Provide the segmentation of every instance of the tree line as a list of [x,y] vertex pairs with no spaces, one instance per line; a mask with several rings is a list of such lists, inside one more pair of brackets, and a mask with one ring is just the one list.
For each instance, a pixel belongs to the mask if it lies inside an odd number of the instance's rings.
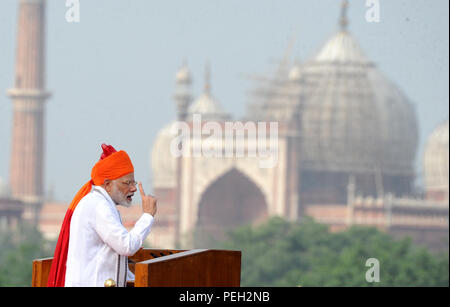
[[[397,240],[386,233],[373,228],[355,226],[337,233],[329,233],[327,226],[318,223],[311,219],[305,219],[300,223],[292,222],[276,217],[256,227],[242,226],[231,231],[223,241],[210,243],[209,248],[242,250],[241,286],[260,287],[265,286],[302,287],[345,286],[343,287],[387,286],[449,286],[449,252],[433,253],[422,247],[414,245],[409,238]],[[35,227],[24,225],[15,230],[0,233],[0,286],[31,286],[32,260],[52,256],[56,242],[47,240]],[[368,266],[368,259],[376,259],[377,266]],[[378,281],[370,278],[378,274]]]

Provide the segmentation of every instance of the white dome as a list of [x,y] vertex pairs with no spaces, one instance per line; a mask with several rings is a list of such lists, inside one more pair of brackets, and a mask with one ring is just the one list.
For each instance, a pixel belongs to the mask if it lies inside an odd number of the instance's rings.
[[341,63],[366,64],[370,63],[369,59],[365,55],[354,38],[346,31],[340,31],[330,39],[325,45],[314,57],[314,61],[320,62],[337,63]]
[[305,164],[315,169],[335,167],[337,171],[369,172],[377,169],[385,174],[414,175],[413,165],[417,146],[417,122],[414,108],[401,91],[386,78],[364,54],[352,36],[346,31],[341,31],[330,39],[313,59],[305,63],[303,69],[306,84],[304,94],[306,98],[301,108],[301,118],[303,138],[302,146],[305,150],[303,154]]
[[193,114],[199,114],[202,116],[202,120],[221,121],[229,119],[230,117],[222,108],[219,102],[212,96],[211,91],[210,72],[209,65],[206,65],[205,72],[205,79],[204,92],[189,106],[188,111],[188,119],[192,119]]
[[176,186],[177,158],[172,155],[170,149],[171,142],[176,138],[177,134],[176,128],[173,132],[172,127],[175,122],[170,123],[160,130],[154,142],[151,152],[151,167],[153,174],[153,188],[172,188]]
[[[414,176],[414,161],[417,148],[418,131],[415,109],[404,94],[377,69],[374,63],[369,60],[359,46],[357,42],[347,30],[341,30],[328,40],[322,48],[298,68],[294,67],[286,76],[286,80],[265,89],[270,93],[254,113],[264,119],[288,122],[293,120],[299,123],[300,141],[300,158],[303,169],[318,171],[329,170],[338,172],[367,173],[378,171],[385,175]],[[289,82],[294,77],[300,77],[299,82]]]
[[229,118],[229,115],[223,110],[218,102],[214,99],[210,93],[204,92],[188,109],[188,118],[191,119],[194,114],[201,114],[202,120],[225,120]]
[[432,193],[441,192],[445,193],[448,201],[449,185],[449,122],[448,120],[436,128],[430,136],[427,142],[424,154],[424,171],[425,187],[426,191]]

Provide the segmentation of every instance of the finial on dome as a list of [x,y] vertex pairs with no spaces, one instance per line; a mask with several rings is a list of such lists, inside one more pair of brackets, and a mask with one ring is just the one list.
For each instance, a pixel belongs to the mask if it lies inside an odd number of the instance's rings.
[[206,62],[205,69],[205,85],[204,90],[205,94],[210,94],[211,86],[211,82],[210,84],[211,79],[210,72],[210,66],[209,62]]
[[347,30],[348,22],[347,14],[348,8],[349,5],[348,0],[343,0],[341,4],[341,14],[339,22],[340,28],[342,31],[346,31]]

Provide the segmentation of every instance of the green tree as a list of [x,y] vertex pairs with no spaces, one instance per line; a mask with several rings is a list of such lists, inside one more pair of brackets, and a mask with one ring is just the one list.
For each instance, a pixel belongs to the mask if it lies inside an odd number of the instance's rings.
[[[222,242],[221,247],[227,249],[242,250],[242,286],[404,286],[449,286],[448,259],[448,253],[442,254],[432,254],[422,247],[413,246],[411,239],[395,240],[388,234],[374,228],[358,227],[352,227],[348,230],[336,233],[328,232],[327,227],[317,223],[310,219],[306,219],[301,223],[291,223],[279,218],[273,218],[259,227],[243,226],[229,233],[226,241]],[[366,272],[371,268],[365,265],[368,258],[375,258],[379,261],[380,273],[380,281],[371,283],[366,280]]]
[[8,231],[0,233],[0,286],[30,286],[32,275],[32,260],[38,258],[49,257],[53,252],[55,243],[44,239],[41,233],[34,227],[27,225],[22,225],[13,231]]

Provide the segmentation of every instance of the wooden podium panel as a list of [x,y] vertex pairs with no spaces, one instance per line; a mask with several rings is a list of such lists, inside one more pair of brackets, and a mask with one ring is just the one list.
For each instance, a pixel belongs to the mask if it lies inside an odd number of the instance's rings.
[[51,267],[52,261],[53,258],[44,258],[42,259],[38,259],[33,261],[32,278],[32,287],[45,287],[47,286],[47,282]]
[[[143,287],[240,287],[241,255],[241,251],[213,250],[204,249],[190,250],[172,250],[150,249],[140,249],[136,254],[129,258],[130,261],[129,266],[130,270],[135,273],[135,283],[129,283],[128,286]],[[52,258],[37,259],[33,261],[32,283],[32,287],[46,287],[53,257]]]
[[129,268],[131,272],[135,273],[135,264],[142,261],[153,259],[170,255],[182,252],[184,252],[187,250],[178,250],[156,249],[151,249],[141,248],[138,252],[129,258]]
[[202,249],[197,249],[148,260],[136,263],[135,272],[135,287],[240,287],[241,255],[241,251],[208,250]]

